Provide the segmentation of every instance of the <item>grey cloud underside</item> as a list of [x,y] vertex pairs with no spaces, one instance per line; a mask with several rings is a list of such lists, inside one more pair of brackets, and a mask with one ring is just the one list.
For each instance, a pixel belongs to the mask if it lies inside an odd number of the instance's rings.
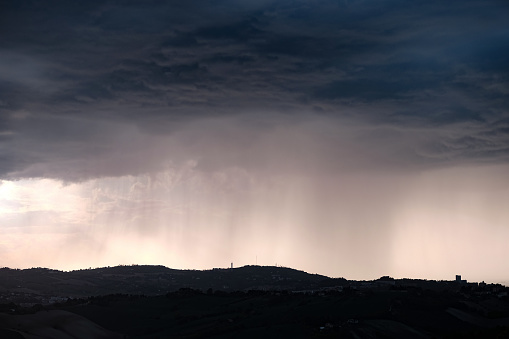
[[[377,161],[396,164],[429,164],[455,162],[506,162],[508,157],[509,70],[506,61],[509,50],[509,26],[506,22],[509,5],[502,1],[411,1],[217,1],[212,3],[171,1],[72,1],[10,2],[2,9],[0,29],[2,39],[0,58],[0,176],[5,178],[51,176],[67,180],[78,180],[99,176],[113,176],[154,170],[171,161],[193,157],[214,166],[260,166],[273,160],[261,154],[262,136],[279,143],[275,150],[286,153],[285,141],[274,136],[286,124],[310,135],[301,139],[285,130],[284,135],[296,143],[313,140],[314,160],[335,169],[334,149],[350,147],[369,158],[378,151]],[[338,127],[338,132],[349,136],[325,138],[323,130],[327,124]],[[216,118],[228,122],[223,126],[198,121]],[[301,155],[295,154],[290,163],[302,167]],[[311,123],[315,119],[328,121],[319,127]],[[211,152],[212,147],[225,147],[222,152]],[[199,133],[196,126],[203,126],[203,133]]]

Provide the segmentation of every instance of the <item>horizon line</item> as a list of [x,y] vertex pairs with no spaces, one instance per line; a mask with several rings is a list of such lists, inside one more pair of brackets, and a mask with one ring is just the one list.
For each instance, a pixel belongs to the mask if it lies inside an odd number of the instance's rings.
[[[375,281],[384,278],[390,278],[396,280],[418,280],[425,281],[448,282],[454,282],[455,279],[448,280],[440,279],[413,278],[407,277],[398,278],[388,275],[384,275],[378,278],[369,280],[365,279],[350,279],[343,277],[330,277],[330,276],[317,273],[312,273],[299,269],[278,265],[265,265],[251,264],[235,267],[214,267],[206,269],[180,268],[174,268],[159,264],[119,264],[114,266],[110,266],[92,267],[76,269],[66,270],[40,266],[27,268],[13,268],[5,266],[0,267],[0,269],[21,270],[43,269],[57,271],[66,273],[90,270],[103,269],[119,267],[140,267],[144,266],[161,267],[173,270],[186,271],[211,271],[220,269],[225,270],[236,269],[248,267],[267,267],[289,269],[306,273],[312,275],[319,275],[331,279],[344,279],[347,281]],[[498,284],[509,287],[509,281],[487,282],[484,280],[480,282],[468,281],[466,283],[475,283]]]

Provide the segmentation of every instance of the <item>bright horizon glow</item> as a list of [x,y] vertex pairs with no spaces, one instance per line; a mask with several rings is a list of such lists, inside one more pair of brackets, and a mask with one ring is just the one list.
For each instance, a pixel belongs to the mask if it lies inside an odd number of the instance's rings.
[[[350,173],[340,178],[321,180],[302,177],[272,178],[269,184],[249,173],[237,170],[226,173],[202,173],[190,164],[178,170],[190,180],[171,184],[172,171],[161,172],[150,176],[107,178],[66,185],[51,179],[3,181],[0,190],[1,231],[0,246],[3,266],[16,268],[45,267],[64,270],[135,264],[161,265],[179,269],[209,269],[215,267],[227,267],[232,260],[236,266],[257,264],[268,266],[280,265],[332,277],[342,277],[354,280],[371,280],[386,275],[401,278],[452,280],[457,273],[470,281],[504,282],[509,280],[508,269],[500,259],[508,255],[505,240],[509,235],[504,223],[509,217],[509,211],[502,208],[503,202],[509,200],[509,184],[500,184],[507,166],[489,166],[433,170],[404,176],[380,175],[376,177]],[[253,184],[221,190],[224,183],[239,182],[248,175]],[[370,187],[365,193],[358,188],[367,183]],[[316,196],[317,186],[322,196]]]

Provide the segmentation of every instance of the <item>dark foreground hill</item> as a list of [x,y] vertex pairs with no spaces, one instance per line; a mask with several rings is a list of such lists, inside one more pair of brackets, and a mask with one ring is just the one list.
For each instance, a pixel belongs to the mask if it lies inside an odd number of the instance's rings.
[[[264,338],[509,338],[509,310],[508,289],[500,285],[470,284],[450,281],[396,280],[386,276],[374,281],[351,281],[315,275],[287,268],[251,266],[234,269],[220,269],[204,271],[181,271],[159,266],[122,266],[110,268],[65,272],[43,269],[21,270],[0,269],[0,285],[2,296],[0,303],[0,338]],[[35,302],[17,302],[15,298],[33,298]]]
[[93,299],[85,306],[70,306],[65,309],[83,316],[110,330],[136,338],[417,338],[447,337],[452,338],[484,338],[509,336],[507,307],[504,314],[490,315],[474,310],[480,303],[467,304],[455,293],[413,290],[374,290],[361,293],[353,290],[309,294],[259,291],[228,293],[202,293],[192,290],[185,289],[165,296],[149,297],[139,297],[115,295]]
[[185,288],[159,296],[111,295],[87,298],[35,309],[19,309],[0,315],[0,331],[10,331],[14,338],[276,338],[507,338],[509,334],[509,309],[507,300],[496,296],[468,294],[461,292],[424,290],[417,288],[398,288],[358,290],[347,288],[341,292],[335,291],[308,293],[297,293],[255,290],[244,292],[201,291]]

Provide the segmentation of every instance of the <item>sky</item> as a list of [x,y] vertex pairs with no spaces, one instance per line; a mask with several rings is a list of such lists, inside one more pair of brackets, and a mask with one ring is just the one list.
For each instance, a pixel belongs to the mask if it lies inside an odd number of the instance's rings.
[[196,1],[20,0],[0,3],[0,265],[13,268],[46,267],[65,270],[132,264],[161,264],[172,268],[193,269],[250,265],[279,265],[330,276],[351,279],[375,279],[381,276],[451,280],[458,274],[470,281],[509,282],[509,22],[509,2],[490,0],[437,1],[367,0],[236,0]]

